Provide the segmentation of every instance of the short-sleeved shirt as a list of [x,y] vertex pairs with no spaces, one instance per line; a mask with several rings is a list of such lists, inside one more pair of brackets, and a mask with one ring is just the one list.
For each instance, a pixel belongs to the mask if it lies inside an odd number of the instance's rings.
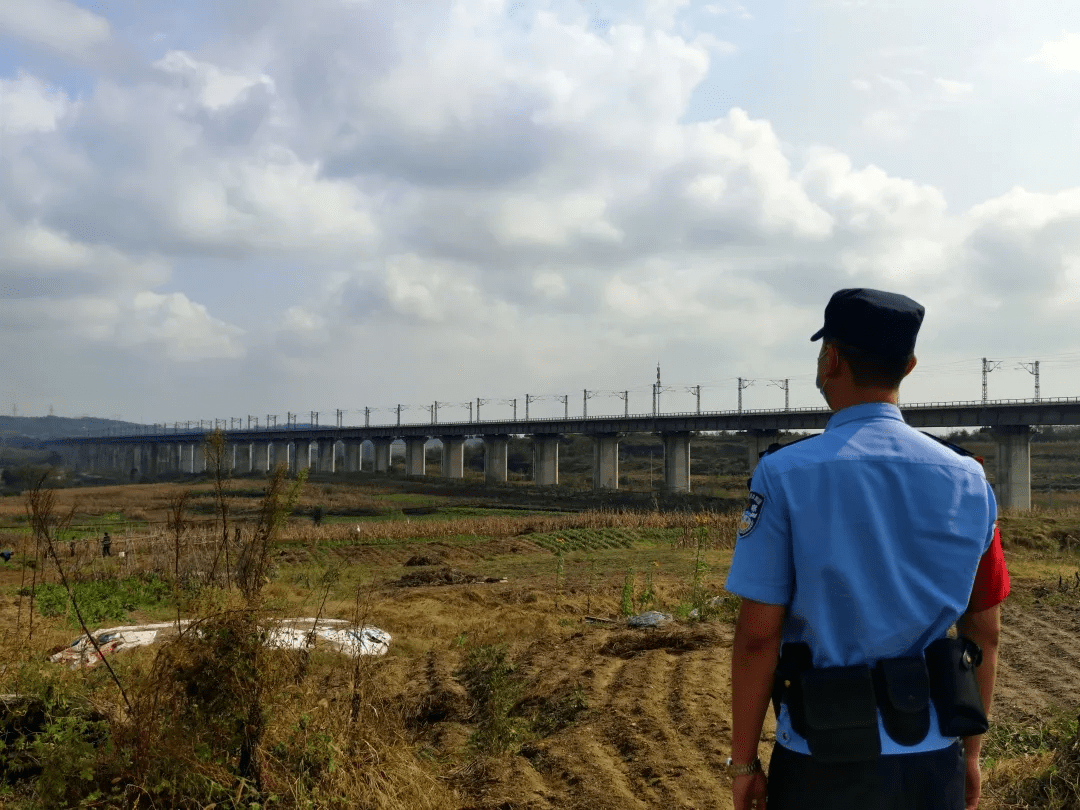
[[[929,643],[943,636],[968,607],[977,569],[994,536],[997,504],[979,462],[962,456],[907,425],[896,405],[869,402],[835,412],[823,433],[764,457],[753,475],[749,504],[743,517],[726,586],[729,591],[755,601],[788,607],[783,628],[783,642],[807,642],[816,667],[875,664],[879,659],[921,654]],[[933,713],[929,736],[916,746],[899,746],[880,728],[884,755],[946,748],[955,740],[941,736]],[[777,721],[777,741],[793,751],[810,753],[805,740],[793,731],[785,707]]]

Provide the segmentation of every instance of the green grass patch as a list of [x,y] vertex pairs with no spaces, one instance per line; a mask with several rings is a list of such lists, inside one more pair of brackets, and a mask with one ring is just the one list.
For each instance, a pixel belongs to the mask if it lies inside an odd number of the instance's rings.
[[999,522],[1003,544],[1007,551],[1022,549],[1054,554],[1062,552],[1080,551],[1080,509],[1072,508],[1051,510],[1035,510],[1028,512],[1016,512],[1008,511],[1001,515]]
[[1080,728],[1077,717],[1063,712],[1037,722],[1022,723],[1018,722],[1007,723],[993,722],[983,738],[982,754],[986,768],[990,768],[997,761],[1061,750],[1067,741],[1075,738]]
[[[131,612],[138,610],[151,610],[169,603],[172,591],[170,584],[154,575],[143,577],[129,577],[117,580],[105,580],[74,583],[73,591],[84,619],[91,627],[107,622],[122,622],[128,619]],[[79,627],[68,593],[60,584],[46,583],[34,588],[35,604],[40,614],[47,617],[66,615],[71,628]]]
[[564,551],[594,551],[604,549],[628,549],[638,547],[653,547],[672,542],[682,535],[682,529],[642,528],[622,528],[600,529],[570,528],[556,532],[532,534],[527,536],[530,541],[550,552],[557,553],[560,549]]

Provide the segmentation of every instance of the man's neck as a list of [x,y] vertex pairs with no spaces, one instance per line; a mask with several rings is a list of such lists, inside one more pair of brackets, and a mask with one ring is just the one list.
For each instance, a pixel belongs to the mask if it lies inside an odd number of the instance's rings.
[[857,387],[851,387],[834,392],[829,405],[834,412],[838,411],[857,405],[872,403],[881,403],[898,405],[898,389]]

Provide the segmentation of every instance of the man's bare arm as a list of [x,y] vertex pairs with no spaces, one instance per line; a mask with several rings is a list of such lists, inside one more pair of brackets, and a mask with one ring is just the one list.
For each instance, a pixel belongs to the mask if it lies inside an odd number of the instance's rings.
[[771,696],[774,675],[778,658],[785,607],[761,603],[743,598],[735,629],[732,662],[732,760],[738,764],[750,763],[757,756],[758,744]]

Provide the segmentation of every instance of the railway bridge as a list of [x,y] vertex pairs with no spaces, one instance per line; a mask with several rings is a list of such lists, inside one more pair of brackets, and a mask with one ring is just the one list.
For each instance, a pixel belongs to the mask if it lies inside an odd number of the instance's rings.
[[[483,440],[486,479],[490,484],[507,481],[507,443],[511,436],[530,436],[533,443],[533,478],[536,485],[551,486],[559,484],[559,437],[575,434],[593,438],[593,486],[597,489],[618,489],[620,437],[630,433],[651,433],[661,436],[664,449],[663,484],[669,492],[690,492],[691,437],[704,432],[738,432],[746,437],[749,468],[754,469],[761,452],[776,440],[780,431],[823,430],[831,413],[822,407],[778,410],[757,410],[455,422],[326,427],[314,426],[268,427],[227,431],[226,461],[237,472],[264,472],[285,463],[292,472],[308,467],[324,473],[361,472],[364,442],[373,445],[373,473],[389,474],[391,445],[400,439],[405,445],[405,474],[415,476],[426,474],[426,443],[436,437],[442,443],[441,474],[450,478],[463,478],[464,444],[471,437]],[[1080,425],[1080,398],[901,404],[905,420],[915,428],[988,428],[997,445],[995,491],[1001,506],[1029,510],[1031,503],[1030,435],[1033,426]],[[207,469],[203,441],[212,430],[158,427],[133,434],[72,437],[58,441],[66,462],[76,470],[91,472],[117,471],[151,477],[163,474],[198,473]]]

